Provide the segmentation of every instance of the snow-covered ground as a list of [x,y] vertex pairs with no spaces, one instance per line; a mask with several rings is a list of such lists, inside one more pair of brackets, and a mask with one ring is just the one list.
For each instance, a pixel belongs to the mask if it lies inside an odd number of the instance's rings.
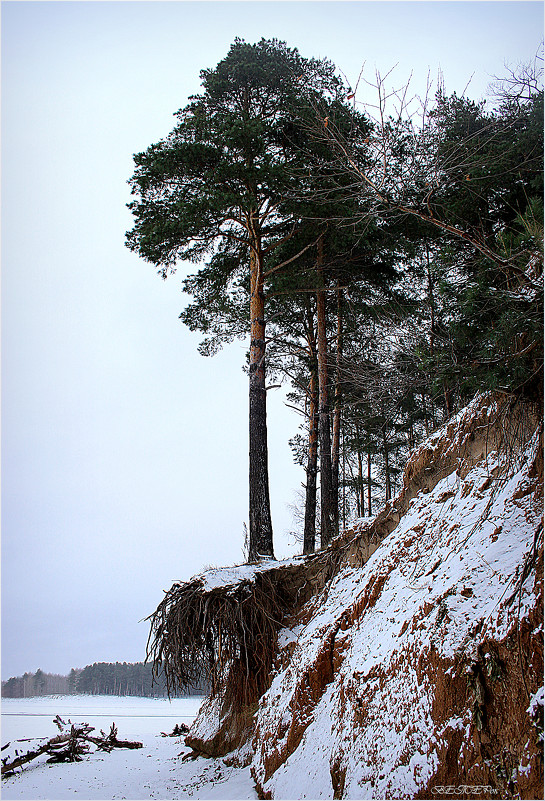
[[131,750],[115,749],[109,754],[92,750],[82,762],[67,764],[47,764],[45,755],[29,763],[15,776],[2,781],[2,799],[9,799],[102,799],[226,799],[257,799],[248,768],[240,769],[226,766],[221,759],[199,759],[183,762],[183,756],[189,752],[181,737],[162,737],[161,732],[170,733],[176,724],[191,724],[202,701],[201,697],[167,699],[103,696],[50,696],[22,699],[2,699],[1,745],[11,742],[11,747],[1,754],[11,753],[16,746],[24,753],[32,747],[31,741],[15,746],[14,741],[25,738],[52,737],[59,733],[53,722],[55,716],[77,723],[85,722],[95,727],[97,734],[102,728],[107,734],[113,721],[117,726],[119,739],[137,740],[143,743],[143,749]]

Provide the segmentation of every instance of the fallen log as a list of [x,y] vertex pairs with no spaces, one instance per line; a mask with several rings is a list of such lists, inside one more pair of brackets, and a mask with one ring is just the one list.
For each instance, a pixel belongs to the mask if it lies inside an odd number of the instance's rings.
[[[64,734],[53,738],[38,748],[29,750],[26,754],[18,755],[18,751],[15,752],[16,756],[11,762],[8,761],[9,757],[2,760],[1,773],[2,777],[6,777],[13,774],[16,768],[21,767],[25,764],[50,751],[58,744],[63,744],[68,741],[70,734]],[[9,746],[9,742],[2,750]]]
[[107,735],[101,730],[102,737],[98,738],[94,737],[87,737],[90,741],[97,745],[97,749],[109,752],[114,748],[118,748],[135,749],[143,747],[143,743],[135,741],[119,740],[117,736],[118,729],[113,722],[109,734]]
[[[24,754],[19,754],[16,748],[14,758],[6,757],[2,759],[1,771],[2,779],[14,775],[15,770],[34,760],[45,753],[49,756],[48,763],[54,763],[82,761],[83,757],[90,751],[90,744],[96,745],[97,749],[109,753],[115,748],[121,748],[134,749],[143,747],[143,743],[125,740],[119,740],[117,736],[118,729],[113,722],[108,735],[101,730],[100,737],[90,735],[95,729],[87,723],[77,724],[67,723],[57,715],[53,722],[57,725],[61,733],[35,748],[28,751]],[[11,743],[2,747],[2,751],[6,750]],[[15,742],[29,742],[29,738]]]

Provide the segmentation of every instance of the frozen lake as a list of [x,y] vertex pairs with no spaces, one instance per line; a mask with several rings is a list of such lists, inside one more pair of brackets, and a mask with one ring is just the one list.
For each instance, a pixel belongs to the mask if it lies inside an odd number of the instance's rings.
[[35,697],[24,699],[2,699],[2,714],[1,739],[2,745],[11,740],[29,737],[53,737],[58,731],[52,721],[58,713],[65,721],[85,722],[95,727],[97,731],[101,729],[108,730],[113,721],[118,727],[120,739],[141,739],[145,735],[172,731],[176,723],[190,724],[195,717],[202,701],[202,696],[174,699],[107,696],[75,695]]
[[81,696],[75,695],[2,700],[1,744],[12,743],[2,755],[11,754],[14,747],[26,752],[33,743],[25,743],[15,746],[14,741],[26,738],[52,737],[59,733],[52,719],[58,714],[66,721],[89,724],[108,733],[113,721],[117,726],[119,739],[137,740],[143,743],[143,749],[131,750],[116,749],[109,754],[93,750],[79,763],[47,765],[46,754],[28,764],[15,776],[2,781],[2,799],[45,799],[52,801],[59,799],[112,799],[257,799],[248,769],[228,768],[221,759],[199,759],[182,762],[183,756],[189,752],[182,737],[162,737],[161,732],[170,733],[176,724],[191,724],[202,701],[201,697],[166,699],[106,696]]

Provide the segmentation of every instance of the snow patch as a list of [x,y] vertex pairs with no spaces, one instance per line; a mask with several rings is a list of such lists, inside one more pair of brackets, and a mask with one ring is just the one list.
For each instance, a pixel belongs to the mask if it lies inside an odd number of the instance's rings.
[[292,557],[292,558],[278,561],[273,559],[265,559],[255,564],[246,564],[220,568],[212,568],[192,578],[191,581],[200,580],[205,591],[211,591],[219,588],[238,585],[244,582],[253,583],[257,575],[263,572],[300,563],[304,557]]

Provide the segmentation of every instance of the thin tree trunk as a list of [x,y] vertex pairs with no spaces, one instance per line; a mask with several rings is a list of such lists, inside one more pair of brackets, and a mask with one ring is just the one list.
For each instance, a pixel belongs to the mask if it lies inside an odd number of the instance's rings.
[[258,240],[251,249],[250,266],[250,327],[251,333],[249,371],[249,550],[248,561],[253,562],[265,557],[274,557],[273,548],[273,536],[269,492],[265,378],[265,329],[263,267],[260,247]]
[[425,427],[426,429],[426,435],[428,435],[430,431],[430,424],[426,399],[425,393],[423,392],[421,393],[422,407]]
[[[433,363],[435,352],[436,324],[436,313],[434,293],[434,285],[430,261],[429,246],[426,240],[426,262],[428,285],[428,294],[430,313],[430,355]],[[453,412],[452,399],[452,392],[444,380],[442,384],[447,419],[451,417]]]
[[306,470],[305,503],[305,512],[303,542],[303,553],[306,554],[315,552],[316,542],[317,473],[318,449],[318,390],[316,340],[314,316],[309,296],[305,296],[305,303],[306,319],[305,330],[310,360],[309,399],[309,427],[308,456]]
[[431,270],[428,242],[426,240],[426,264],[428,284],[428,298],[430,313],[430,355],[433,362],[435,354],[435,338],[436,332],[435,309],[434,286]]
[[356,421],[356,439],[358,470],[358,484],[357,488],[358,516],[365,516],[365,502],[363,476],[363,464],[361,448],[360,428]]
[[354,489],[356,504],[356,511],[358,518],[360,515],[361,510],[360,505],[360,500],[358,492],[357,483],[357,479],[354,473],[354,469],[353,468],[352,463],[349,459],[349,468],[350,476]]
[[371,452],[368,448],[367,457],[367,483],[368,505],[368,510],[369,516],[372,516],[372,475]]
[[447,419],[450,419],[453,413],[452,392],[447,386],[446,382],[443,382],[443,389]]
[[[319,411],[320,480],[321,512],[321,548],[327,547],[333,538],[334,528],[334,517],[332,499],[331,442],[329,405],[328,396],[327,346],[326,327],[326,300],[325,291],[321,289],[316,292],[317,300],[317,348],[318,370]],[[320,238],[318,245],[317,269],[321,279],[323,266],[323,238]]]
[[334,408],[333,422],[331,466],[332,474],[332,503],[334,518],[334,535],[338,534],[339,528],[339,465],[340,443],[341,415],[341,364],[343,345],[343,322],[342,313],[343,299],[342,292],[339,281],[337,287],[337,326],[336,349],[336,362]]
[[358,518],[363,517],[365,513],[364,506],[362,505],[363,497],[363,486],[362,465],[361,454],[358,449],[357,457],[358,465],[358,475],[356,491],[357,513]]
[[303,547],[303,553],[307,554],[315,552],[316,518],[317,492],[317,466],[318,444],[317,397],[316,377],[314,369],[311,370],[309,392],[310,396],[309,413],[309,438],[308,457],[306,471],[305,512]]
[[408,444],[409,451],[412,451],[415,446],[415,437],[414,426],[413,422],[411,422],[408,428],[407,436]]
[[389,465],[389,452],[387,440],[386,435],[386,428],[387,427],[383,426],[382,431],[383,444],[383,448],[385,471],[385,502],[389,501],[391,498],[391,487]]
[[343,465],[342,472],[342,513],[343,531],[346,530],[346,455],[345,432],[343,427],[342,436],[342,461]]

